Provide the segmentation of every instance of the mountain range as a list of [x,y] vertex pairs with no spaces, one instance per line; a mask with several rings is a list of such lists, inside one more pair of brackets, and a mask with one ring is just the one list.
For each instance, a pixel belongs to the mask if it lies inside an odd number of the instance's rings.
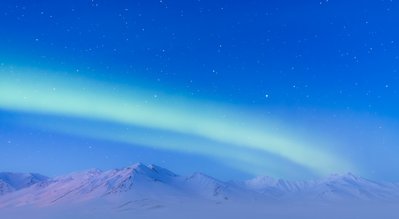
[[263,177],[259,177],[245,181],[233,181],[225,182],[201,173],[195,173],[190,176],[180,176],[167,169],[154,165],[146,165],[138,163],[125,168],[103,171],[96,169],[74,173],[59,177],[51,178],[38,174],[0,173],[0,208],[28,206],[37,206],[41,207],[77,203],[88,203],[100,200],[121,209],[131,209],[140,206],[154,207],[165,206],[172,203],[179,203],[193,201],[216,203],[237,202],[258,202],[311,201],[323,202],[350,201],[399,201],[399,184],[376,182],[349,173],[342,175],[332,175],[326,179],[305,181],[293,181]]

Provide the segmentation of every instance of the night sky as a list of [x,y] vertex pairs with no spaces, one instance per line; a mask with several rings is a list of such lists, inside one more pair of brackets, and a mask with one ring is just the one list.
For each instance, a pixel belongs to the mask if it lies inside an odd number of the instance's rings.
[[200,171],[222,179],[240,179],[263,175],[293,179],[319,178],[334,173],[350,172],[376,180],[399,181],[399,59],[399,3],[391,0],[348,1],[340,0],[309,1],[279,0],[262,1],[258,0],[237,1],[225,0],[118,0],[112,1],[96,0],[44,1],[2,0],[0,6],[0,171],[32,171],[54,176],[82,169],[123,167],[137,162],[154,163],[182,174]]

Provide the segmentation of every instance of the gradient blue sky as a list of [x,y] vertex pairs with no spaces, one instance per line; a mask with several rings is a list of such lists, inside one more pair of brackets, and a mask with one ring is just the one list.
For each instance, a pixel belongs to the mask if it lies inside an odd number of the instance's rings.
[[351,172],[374,179],[399,181],[398,167],[399,141],[399,74],[399,2],[378,0],[268,1],[187,0],[183,1],[155,0],[106,1],[88,0],[56,1],[18,1],[4,0],[0,9],[0,170],[19,171],[32,171],[55,175],[92,167],[109,168],[124,166],[139,161],[161,165],[182,174],[201,171],[223,179],[239,179],[261,174],[287,178],[315,178],[338,172]]

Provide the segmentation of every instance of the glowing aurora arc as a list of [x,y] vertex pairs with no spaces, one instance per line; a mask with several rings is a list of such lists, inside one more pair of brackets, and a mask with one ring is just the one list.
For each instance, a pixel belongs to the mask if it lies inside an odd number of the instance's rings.
[[[349,169],[349,164],[333,155],[290,139],[285,136],[277,136],[273,134],[268,134],[261,125],[252,123],[244,123],[232,118],[226,119],[221,117],[217,112],[230,112],[235,110],[225,106],[204,104],[194,102],[187,100],[164,96],[155,100],[148,101],[149,94],[142,91],[136,91],[130,88],[125,90],[114,90],[113,86],[93,81],[68,77],[55,76],[56,74],[44,74],[26,70],[10,72],[0,72],[0,108],[11,110],[25,111],[59,115],[63,115],[102,120],[150,128],[166,130],[178,133],[193,135],[219,142],[235,147],[246,147],[277,155],[317,173],[322,174]],[[221,153],[216,156],[223,156]]]

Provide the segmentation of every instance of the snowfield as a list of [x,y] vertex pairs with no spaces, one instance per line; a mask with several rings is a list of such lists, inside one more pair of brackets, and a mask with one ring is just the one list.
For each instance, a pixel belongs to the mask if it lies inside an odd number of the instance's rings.
[[383,183],[371,181],[351,174],[341,175],[333,175],[325,179],[309,181],[289,181],[267,177],[258,177],[252,180],[237,182],[224,182],[201,173],[196,173],[187,177],[178,175],[164,168],[154,165],[146,165],[139,163],[126,168],[103,171],[95,169],[71,174],[55,178],[49,178],[36,174],[0,173],[0,218],[83,218],[215,218],[268,218],[283,219],[294,218],[298,219],[327,218],[398,218],[399,212],[399,185],[394,183]]

